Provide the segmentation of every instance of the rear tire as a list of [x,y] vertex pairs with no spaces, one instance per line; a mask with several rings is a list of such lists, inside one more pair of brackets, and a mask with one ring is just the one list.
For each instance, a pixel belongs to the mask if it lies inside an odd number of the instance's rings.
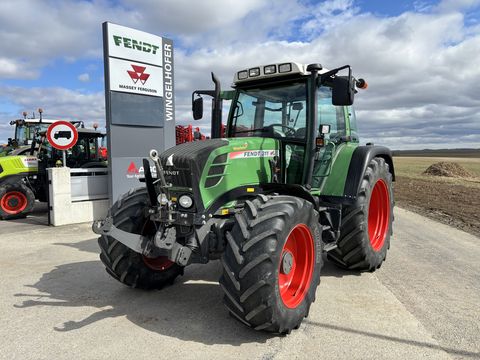
[[355,205],[345,206],[342,211],[342,220],[340,237],[337,243],[337,248],[327,253],[327,258],[340,267],[351,270],[374,271],[379,268],[386,258],[387,251],[390,246],[390,238],[393,231],[392,227],[394,202],[392,186],[392,177],[388,165],[383,158],[376,158],[371,160],[365,172]]
[[236,215],[236,222],[231,231],[226,233],[227,247],[222,259],[224,270],[220,283],[225,295],[224,302],[230,313],[241,322],[255,329],[278,333],[289,333],[300,326],[302,321],[308,314],[311,303],[315,300],[315,293],[320,280],[320,272],[322,265],[322,246],[320,226],[318,222],[318,214],[309,201],[290,196],[268,196],[262,195],[251,201],[246,201],[245,208],[242,212]]
[[35,203],[35,196],[32,190],[24,184],[20,182],[15,183],[5,184],[0,186],[0,219],[6,220],[25,217],[32,211]]
[[[166,284],[173,284],[174,280],[178,275],[183,274],[183,267],[180,266],[170,261],[165,257],[161,257],[154,259],[147,258],[124,245],[110,236],[103,235],[97,240],[101,250],[100,259],[105,266],[107,272],[115,279],[128,286],[134,288],[139,288],[147,290],[163,288]],[[148,196],[145,188],[140,188],[131,191],[121,197],[111,208],[108,215],[113,217],[113,224],[118,228],[128,232],[145,235],[150,235],[152,231],[152,222],[150,222],[144,211],[148,201]]]

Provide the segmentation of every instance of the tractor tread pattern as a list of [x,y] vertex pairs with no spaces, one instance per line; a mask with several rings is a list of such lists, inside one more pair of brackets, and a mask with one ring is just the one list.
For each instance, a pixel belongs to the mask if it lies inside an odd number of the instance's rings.
[[[388,165],[383,158],[377,157],[371,160],[362,179],[356,202],[353,205],[345,206],[342,211],[341,235],[336,248],[327,253],[327,258],[338,266],[345,269],[360,271],[374,271],[379,268],[386,258],[386,253],[390,245],[390,239],[392,232],[393,212],[394,200],[393,202],[392,177]],[[390,199],[390,222],[384,245],[379,251],[375,252],[371,247],[368,232],[368,203],[371,192],[376,181],[381,178],[386,182],[389,191]]]
[[[98,243],[101,250],[100,259],[104,265],[108,274],[120,282],[130,287],[143,289],[147,290],[160,289],[166,285],[171,284],[178,275],[183,274],[183,268],[175,264],[163,271],[159,271],[149,268],[145,263],[141,254],[137,253],[120,242],[109,236],[103,235],[98,238]],[[148,201],[148,195],[145,188],[131,189],[128,193],[122,195],[109,211],[107,216],[112,216],[114,225],[120,229],[126,231],[139,234],[145,222],[144,209]]]
[[[260,194],[253,200],[249,200],[242,211],[236,214],[236,222],[232,229],[226,233],[227,247],[221,258],[223,266],[223,274],[220,279],[220,284],[224,292],[224,303],[231,315],[247,325],[257,330],[263,330],[276,333],[288,333],[299,325],[308,312],[309,307],[315,298],[315,291],[320,281],[321,256],[317,259],[310,289],[301,305],[294,309],[287,309],[284,305],[278,292],[277,268],[285,239],[292,222],[301,220],[309,226],[318,226],[318,215],[313,208],[312,204],[305,200],[289,196],[266,195]],[[321,248],[321,236],[319,230],[315,240]]]

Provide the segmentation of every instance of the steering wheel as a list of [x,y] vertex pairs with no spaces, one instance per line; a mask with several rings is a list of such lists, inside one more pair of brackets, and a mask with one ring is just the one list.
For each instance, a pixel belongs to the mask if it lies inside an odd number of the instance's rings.
[[288,130],[281,135],[284,135],[286,137],[294,137],[296,133],[296,130],[292,127],[286,125],[280,124],[273,124],[268,126],[268,127],[272,127],[272,131],[273,129],[273,127],[279,127],[287,129]]

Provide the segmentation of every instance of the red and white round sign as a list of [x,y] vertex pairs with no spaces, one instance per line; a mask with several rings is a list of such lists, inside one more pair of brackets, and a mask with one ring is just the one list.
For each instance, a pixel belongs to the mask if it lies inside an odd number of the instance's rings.
[[78,139],[78,134],[77,130],[74,125],[67,121],[59,120],[49,126],[47,132],[47,138],[50,144],[55,148],[59,150],[66,150],[74,146]]

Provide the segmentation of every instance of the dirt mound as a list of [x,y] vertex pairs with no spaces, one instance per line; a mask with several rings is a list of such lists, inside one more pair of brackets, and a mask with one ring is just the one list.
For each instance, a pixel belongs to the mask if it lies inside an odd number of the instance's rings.
[[424,172],[424,174],[436,176],[453,177],[459,178],[468,177],[473,177],[473,175],[457,163],[453,162],[440,162],[430,165]]

